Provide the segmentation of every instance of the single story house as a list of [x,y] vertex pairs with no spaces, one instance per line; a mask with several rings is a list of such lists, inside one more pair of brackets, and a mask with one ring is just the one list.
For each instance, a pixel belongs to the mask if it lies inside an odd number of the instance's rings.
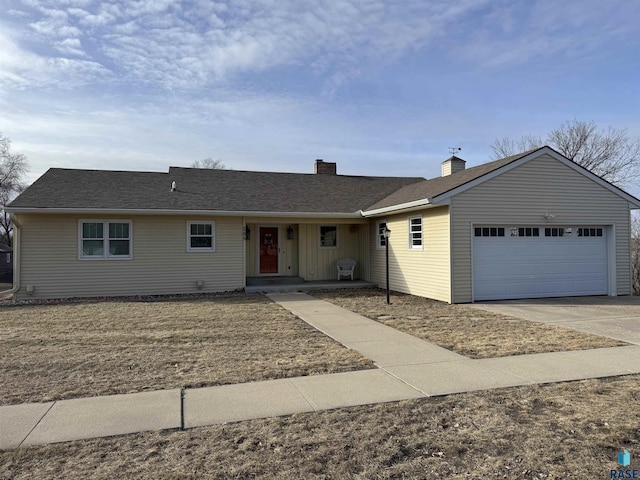
[[[17,299],[86,296],[110,296],[231,291],[245,288],[248,278],[265,276],[300,277],[306,281],[336,279],[336,260],[347,257],[357,260],[355,277],[385,286],[385,248],[389,246],[390,289],[453,303],[495,299],[591,295],[631,295],[630,210],[640,208],[640,200],[571,161],[549,147],[544,147],[467,169],[464,160],[454,156],[442,163],[442,176],[434,179],[337,175],[335,164],[317,160],[314,174],[277,173],[171,167],[167,173],[65,169],[51,168],[7,207],[15,224],[15,295]],[[387,240],[384,235],[385,228],[392,232]]]

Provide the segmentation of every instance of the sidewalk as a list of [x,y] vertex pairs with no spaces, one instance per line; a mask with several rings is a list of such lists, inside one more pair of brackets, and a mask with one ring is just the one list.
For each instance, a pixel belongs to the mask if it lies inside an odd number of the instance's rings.
[[185,390],[182,419],[180,391],[176,389],[0,407],[0,449],[132,433],[144,431],[179,428],[183,421],[185,428],[375,403],[394,401],[486,389],[640,373],[640,345],[570,352],[562,352],[477,360],[472,360],[303,293],[269,294],[273,300],[334,339],[374,360],[379,369],[324,375],[312,376]]

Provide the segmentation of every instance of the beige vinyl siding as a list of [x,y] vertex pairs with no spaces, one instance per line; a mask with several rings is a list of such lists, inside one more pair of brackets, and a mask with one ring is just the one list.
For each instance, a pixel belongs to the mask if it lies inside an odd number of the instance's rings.
[[[388,228],[392,231],[389,241],[389,273],[391,290],[427,297],[450,303],[450,258],[449,253],[450,233],[448,206],[435,208],[425,209],[421,211],[389,216],[384,219],[373,219],[371,225],[371,281],[384,288],[386,282],[385,259],[385,248],[377,248],[377,222],[386,219]],[[409,245],[409,219],[422,215],[423,249],[412,249]]]
[[[369,276],[369,229],[367,224],[337,224],[331,221],[326,221],[319,224],[302,224],[298,225],[299,237],[299,274],[305,281],[324,280],[337,280],[336,261],[342,258],[351,258],[356,260],[355,278],[367,280]],[[338,225],[338,248],[326,248],[320,247],[319,229],[320,225]]]
[[[242,288],[244,280],[243,261],[242,218],[228,217],[136,216],[129,217],[61,215],[23,215],[17,217],[21,227],[21,288],[16,297],[25,298],[26,285],[34,286],[34,298],[135,295],[229,291]],[[78,260],[78,219],[104,219],[132,220],[133,256],[132,260]],[[186,252],[186,225],[189,220],[215,223],[215,252]],[[197,290],[195,283],[199,280],[203,282],[203,290]]]
[[[509,226],[527,225],[546,226],[614,225],[615,233],[617,294],[622,295],[630,294],[629,219],[629,209],[626,201],[578,172],[547,155],[543,155],[451,198],[452,232],[452,263],[453,303],[472,302],[472,250],[471,224],[477,224]],[[555,215],[554,220],[545,220],[543,216],[545,212]]]

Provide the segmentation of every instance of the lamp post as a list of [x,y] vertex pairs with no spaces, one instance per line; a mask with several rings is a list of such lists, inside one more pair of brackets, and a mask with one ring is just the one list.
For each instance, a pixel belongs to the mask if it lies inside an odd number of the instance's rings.
[[385,228],[383,233],[385,240],[386,264],[386,300],[387,304],[390,304],[389,276],[389,240],[391,232],[385,224]]

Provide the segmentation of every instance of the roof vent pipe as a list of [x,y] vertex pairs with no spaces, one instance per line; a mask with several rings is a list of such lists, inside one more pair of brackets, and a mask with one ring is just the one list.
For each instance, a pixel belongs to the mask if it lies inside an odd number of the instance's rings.
[[171,184],[171,190],[172,192],[176,191],[177,187],[176,189],[176,183],[174,180]]

